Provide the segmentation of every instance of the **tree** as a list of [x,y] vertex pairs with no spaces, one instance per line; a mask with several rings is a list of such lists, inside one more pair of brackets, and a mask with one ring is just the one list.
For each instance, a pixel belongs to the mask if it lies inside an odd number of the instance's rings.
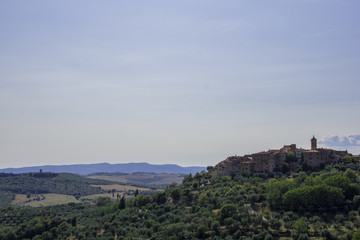
[[353,182],[355,182],[357,180],[357,176],[355,171],[351,169],[347,169],[344,174],[344,176],[348,178]]
[[175,187],[171,189],[171,191],[170,195],[174,202],[176,202],[180,199],[181,195],[181,189],[179,187]]
[[73,216],[70,221],[72,225],[72,226],[76,226],[77,222],[77,217],[75,216]]
[[119,208],[120,209],[125,209],[126,205],[125,204],[125,199],[124,195],[123,195],[120,201]]
[[286,158],[286,162],[296,162],[297,161],[296,156],[294,152],[289,152],[288,154],[287,152]]
[[360,208],[360,195],[357,195],[353,197],[353,202],[354,206],[358,208],[359,206]]
[[282,173],[287,173],[290,169],[289,168],[289,164],[285,162],[283,162],[281,166],[281,169]]
[[192,182],[193,178],[191,173],[189,174],[184,176],[182,185],[188,187],[192,185]]
[[291,209],[297,209],[304,208],[308,209],[311,207],[321,208],[322,207],[328,207],[339,206],[344,203],[344,196],[341,189],[339,188],[326,185],[322,185],[310,186],[305,186],[290,190],[283,195],[283,203],[286,208]]
[[206,238],[206,236],[207,226],[203,224],[202,224],[198,226],[197,229],[196,233],[197,237],[201,238],[202,239]]
[[299,234],[298,238],[296,239],[299,240],[308,240],[309,239],[308,234],[304,233],[306,234]]
[[222,219],[224,219],[232,216],[236,213],[236,209],[235,205],[231,204],[228,204],[224,205],[221,209],[221,215]]
[[304,180],[304,184],[308,186],[313,186],[318,185],[322,183],[322,180],[320,176],[312,177],[314,176],[309,176]]
[[340,160],[344,163],[358,163],[358,160],[355,158],[351,156],[347,155],[345,156]]
[[348,190],[350,183],[351,185],[351,180],[348,178],[344,176],[338,175],[332,175],[334,176],[327,177],[324,181],[324,183],[331,186],[340,188],[344,190],[344,191]]
[[17,239],[17,237],[13,230],[10,228],[0,228],[0,239],[3,240],[13,240]]
[[100,198],[99,198],[97,202],[97,206],[105,206],[111,202],[108,198],[102,197]]
[[250,194],[248,197],[249,202],[252,204],[256,203],[260,198],[258,194]]
[[271,234],[269,233],[267,233],[264,238],[264,240],[273,240],[273,238]]
[[169,224],[166,228],[166,233],[170,236],[175,236],[184,230],[184,225],[180,223],[175,223],[173,224]]
[[202,194],[201,194],[198,200],[198,205],[202,207],[204,207],[208,205],[209,200],[208,196],[204,193]]
[[281,181],[271,182],[267,185],[266,190],[266,197],[271,207],[275,208],[279,208],[282,204],[282,196],[288,191],[295,188],[296,187],[296,183],[294,181],[290,180],[285,180]]
[[358,194],[360,191],[359,186],[356,184],[352,184],[351,180],[348,178],[344,176],[338,175],[334,175],[325,179],[324,182],[326,184],[335,187],[340,188],[344,191],[344,195],[348,198],[346,199],[352,199],[354,195]]
[[207,169],[208,172],[211,172],[215,170],[215,167],[211,166],[208,166]]
[[48,231],[46,231],[42,233],[42,239],[45,240],[50,240],[54,239],[54,237],[52,233]]
[[144,195],[137,195],[135,198],[135,205],[139,207],[145,206],[147,204],[152,202],[152,198],[150,196]]
[[276,229],[274,230],[279,230],[282,224],[280,220],[275,218],[271,218],[270,220],[270,224],[271,228]]
[[220,227],[220,223],[217,221],[213,221],[211,224],[211,228],[214,232],[218,233],[218,231]]
[[296,221],[293,225],[293,229],[299,233],[301,234],[305,234],[308,233],[308,226],[304,219],[301,218],[297,220]]
[[354,233],[352,237],[352,240],[360,240],[360,231],[358,231]]
[[331,239],[332,237],[331,232],[327,229],[323,229],[320,231],[320,235],[326,239]]
[[162,192],[157,192],[154,196],[154,201],[158,204],[160,205],[166,203],[167,199],[166,194],[163,190]]
[[112,189],[112,197],[114,197],[114,194],[116,190],[114,189]]

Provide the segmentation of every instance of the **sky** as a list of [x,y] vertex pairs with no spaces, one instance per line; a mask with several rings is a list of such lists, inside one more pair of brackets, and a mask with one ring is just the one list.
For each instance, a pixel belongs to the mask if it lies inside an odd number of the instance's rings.
[[0,1],[0,168],[29,166],[108,162],[112,163],[145,162],[156,164],[177,164],[181,166],[211,166],[232,155],[239,155],[280,148],[286,144],[296,143],[298,147],[310,148],[310,140],[314,135],[319,141],[319,146],[337,149],[346,149],[355,154],[360,154],[360,43],[360,2],[353,0],[277,0],[269,1],[233,0],[131,1],[57,0],[51,1],[39,0]]

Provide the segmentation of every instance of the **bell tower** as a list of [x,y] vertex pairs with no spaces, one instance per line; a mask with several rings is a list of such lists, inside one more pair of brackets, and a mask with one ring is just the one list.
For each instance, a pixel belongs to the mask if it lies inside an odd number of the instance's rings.
[[316,150],[317,148],[317,140],[313,135],[313,138],[311,140],[311,150]]

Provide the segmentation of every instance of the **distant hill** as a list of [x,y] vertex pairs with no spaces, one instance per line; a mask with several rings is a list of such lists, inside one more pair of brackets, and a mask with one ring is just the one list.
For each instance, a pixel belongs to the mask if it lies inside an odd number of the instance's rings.
[[15,197],[15,194],[42,194],[51,193],[71,195],[75,196],[77,199],[83,196],[95,194],[99,194],[105,192],[99,187],[93,187],[100,184],[107,185],[112,184],[112,182],[99,179],[91,179],[68,173],[26,173],[20,174],[0,173],[0,207],[7,207]]
[[96,164],[85,164],[63,165],[52,165],[38,166],[18,168],[10,168],[0,169],[0,173],[17,173],[34,172],[38,172],[41,168],[43,172],[48,172],[59,173],[64,172],[77,174],[84,175],[101,172],[114,173],[114,172],[129,173],[141,172],[148,173],[154,173],[158,174],[163,173],[186,174],[199,172],[206,169],[206,167],[183,167],[173,164],[156,165],[147,163],[125,163],[117,164],[101,163]]
[[92,185],[101,185],[99,184],[108,185],[113,183],[105,180],[97,179],[91,179],[79,176],[74,174],[68,173],[54,173],[50,174],[42,173],[30,173],[16,174],[0,173],[0,191],[10,191],[14,193],[21,194],[32,193],[30,194],[50,193],[54,193],[74,195],[77,194],[84,195],[88,195],[92,194],[101,193],[100,189],[90,186]]

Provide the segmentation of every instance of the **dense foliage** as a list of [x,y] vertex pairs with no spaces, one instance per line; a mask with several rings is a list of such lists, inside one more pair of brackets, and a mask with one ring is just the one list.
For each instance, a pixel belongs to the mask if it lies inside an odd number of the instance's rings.
[[185,176],[184,180],[182,185],[172,184],[162,192],[158,192],[152,196],[138,194],[132,199],[121,198],[121,200],[113,202],[105,198],[99,200],[96,207],[85,203],[63,205],[39,208],[18,208],[13,207],[0,210],[0,221],[2,225],[0,232],[0,239],[20,239],[24,238],[33,239],[94,239],[277,239],[284,237],[295,239],[308,239],[312,238],[333,239],[358,239],[360,224],[359,209],[360,205],[359,174],[352,170],[330,166],[320,172],[307,173],[303,172],[293,174],[288,176],[248,177],[238,175],[215,178],[211,177],[211,173],[204,172]]
[[12,200],[14,199],[15,195],[15,194],[9,191],[4,191],[0,190],[0,207],[7,207]]

